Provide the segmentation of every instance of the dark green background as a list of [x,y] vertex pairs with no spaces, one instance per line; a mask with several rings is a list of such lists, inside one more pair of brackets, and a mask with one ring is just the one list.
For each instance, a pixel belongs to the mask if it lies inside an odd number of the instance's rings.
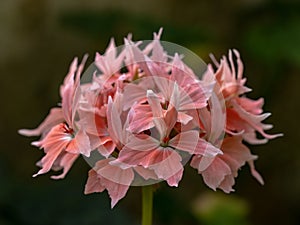
[[131,32],[135,40],[152,38],[152,33],[164,26],[163,39],[187,47],[209,63],[208,53],[213,53],[218,58],[232,48],[238,48],[245,64],[245,74],[248,78],[248,84],[254,91],[249,95],[253,98],[265,97],[266,103],[264,109],[274,114],[266,121],[275,125],[271,133],[282,132],[286,135],[265,145],[251,147],[254,153],[259,155],[259,159],[256,163],[258,169],[264,176],[266,183],[262,188],[251,176],[247,166],[241,170],[235,186],[236,192],[230,195],[223,194],[219,191],[215,193],[206,187],[195,170],[187,168],[179,188],[169,188],[166,184],[161,184],[155,194],[154,207],[154,221],[156,225],[167,224],[206,224],[291,225],[300,224],[300,168],[299,133],[300,47],[300,2],[256,0],[230,1],[170,1],[91,1],[1,0],[0,5],[0,93],[1,99],[0,122],[0,225],[60,225],[75,224],[82,225],[105,224],[139,224],[141,192],[137,187],[132,187],[126,197],[112,210],[106,193],[85,196],[83,192],[89,168],[82,158],[74,164],[73,168],[64,180],[56,181],[50,180],[49,173],[34,179],[30,176],[38,170],[35,164],[43,155],[41,151],[29,145],[35,138],[24,138],[17,134],[17,129],[37,126],[47,114],[49,109],[59,102],[59,87],[74,56],[82,57],[87,51],[92,59],[96,51],[103,52],[110,38],[115,37],[118,45],[122,44],[122,38]]

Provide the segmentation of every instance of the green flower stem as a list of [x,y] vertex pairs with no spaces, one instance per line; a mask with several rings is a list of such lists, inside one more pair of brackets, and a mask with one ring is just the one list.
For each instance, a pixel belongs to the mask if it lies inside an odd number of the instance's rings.
[[153,189],[152,185],[147,185],[149,186],[143,186],[142,189],[142,225],[152,225],[152,217],[153,199]]

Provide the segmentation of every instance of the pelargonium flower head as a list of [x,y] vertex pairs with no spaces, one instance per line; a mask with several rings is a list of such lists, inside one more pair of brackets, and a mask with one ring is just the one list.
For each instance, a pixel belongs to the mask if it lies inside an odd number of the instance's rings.
[[[31,130],[23,129],[18,132],[27,136],[41,136],[40,140],[32,143],[44,150],[45,156],[37,163],[41,168],[35,176],[53,170],[63,169],[63,173],[52,178],[63,178],[77,158],[82,155],[92,168],[89,172],[85,190],[86,194],[107,190],[111,200],[112,207],[125,196],[130,186],[142,186],[164,181],[170,186],[178,186],[183,176],[185,164],[189,162],[202,176],[205,183],[214,190],[218,188],[227,193],[232,191],[238,171],[246,162],[250,165],[252,174],[260,183],[264,182],[254,167],[254,161],[257,157],[243,144],[244,140],[250,143],[261,143],[281,135],[268,135],[264,131],[272,127],[261,122],[270,115],[262,112],[263,99],[251,100],[244,95],[251,90],[245,86],[246,80],[243,76],[243,65],[238,52],[233,50],[237,66],[236,69],[231,50],[228,59],[224,56],[219,63],[215,60],[216,71],[188,50],[177,45],[160,41],[162,28],[151,41],[142,41],[134,42],[131,35],[124,39],[124,45],[116,47],[113,38],[104,54],[96,53],[93,64],[82,74],[86,56],[78,67],[76,58],[72,63],[60,91],[62,100],[60,105],[50,110],[49,114],[38,128]],[[256,132],[261,133],[266,139],[260,140],[256,138]],[[187,62],[193,62],[193,67],[189,66]]]

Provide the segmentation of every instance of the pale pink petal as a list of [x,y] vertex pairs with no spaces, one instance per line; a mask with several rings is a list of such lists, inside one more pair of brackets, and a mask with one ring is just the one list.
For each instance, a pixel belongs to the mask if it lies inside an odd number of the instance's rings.
[[100,160],[106,163],[100,163],[103,165],[99,166],[95,166],[97,167],[97,173],[101,180],[101,184],[107,189],[111,199],[112,199],[111,205],[112,209],[118,201],[125,196],[129,188],[129,186],[132,182],[134,178],[134,173],[132,169],[131,168],[127,169],[122,169],[119,167],[112,165],[108,163],[114,159],[106,159],[104,160]]
[[123,133],[123,129],[120,117],[120,115],[117,110],[115,106],[111,97],[109,97],[108,101],[107,114],[107,118],[109,135],[110,135],[112,139],[117,145],[121,143],[121,144],[125,144],[123,143],[122,142],[123,136],[122,131]]
[[254,129],[253,130],[252,132],[248,131],[247,133],[243,133],[242,131],[243,137],[243,139],[250,144],[266,144],[268,141],[269,140],[265,138],[263,139],[258,139],[256,133]]
[[129,127],[127,128],[130,132],[135,133],[139,133],[145,130],[152,129],[150,128],[154,127],[153,119],[153,115],[151,109],[152,108],[148,105],[137,105],[137,106],[132,108],[128,114],[129,118]]
[[172,127],[168,126],[165,121],[165,118],[161,117],[153,117],[152,121],[155,126],[156,130],[157,130],[161,141],[166,137],[170,134],[169,133],[168,131],[170,131],[174,126]]
[[91,111],[87,111],[80,109],[78,110],[80,119],[80,120],[76,123],[82,127],[84,127],[84,130],[89,134],[96,136],[103,136],[108,135],[106,118],[106,114],[105,116],[100,116],[98,113],[97,109],[92,109]]
[[[170,148],[158,148],[158,149],[151,151],[151,152],[141,164],[142,165],[147,168],[153,169],[160,180],[161,179],[167,180],[170,178],[175,175],[178,175],[181,179],[180,171],[182,172],[183,171],[183,167],[181,163],[181,158],[179,154],[175,151]],[[178,181],[175,183],[170,181],[170,182],[173,186],[177,186],[177,185],[180,180],[176,179],[174,180]]]
[[191,154],[194,154],[196,149],[199,137],[199,131],[193,130],[190,131],[182,132],[178,134],[173,138],[170,140],[168,144],[172,147],[179,150],[185,151]]
[[116,147],[115,143],[113,142],[112,141],[110,137],[105,137],[107,138],[102,138],[101,137],[102,141],[105,139],[105,142],[102,142],[104,143],[97,147],[99,153],[106,158],[107,158],[112,154]]
[[173,91],[171,95],[169,104],[168,108],[174,107],[178,112],[180,105],[180,93],[178,85],[176,81],[174,82]]
[[105,166],[98,167],[97,172],[100,176],[114,183],[123,185],[128,186],[130,185],[134,177],[134,174],[131,168],[127,169],[121,169],[120,167],[110,164],[110,162],[114,160],[113,158],[110,158],[102,160],[106,162]]
[[173,92],[174,82],[169,80],[169,79],[159,76],[158,77],[157,75],[152,77],[158,89],[161,93],[161,94],[164,98],[166,101],[170,101],[171,97]]
[[180,150],[185,151],[191,154],[203,155],[204,156],[209,157],[213,157],[219,154],[223,154],[221,150],[215,147],[208,142],[201,138],[199,138],[199,131],[193,130],[192,131],[188,131],[180,133],[170,140],[169,143],[170,146]]
[[190,121],[194,119],[193,117],[187,114],[182,112],[178,112],[178,119],[177,117],[178,122],[179,122],[185,125],[189,123]]
[[262,98],[257,99],[259,100],[254,100],[244,97],[239,97],[241,98],[237,98],[236,100],[239,104],[243,108],[250,113],[255,114],[257,115],[262,113],[263,112],[262,107],[264,103],[264,99]]
[[50,177],[53,179],[63,179],[70,169],[74,162],[79,156],[78,154],[73,154],[65,152],[66,153],[62,153],[63,155],[60,160],[59,165],[59,166],[63,168],[63,173],[59,175],[53,176]]
[[231,170],[229,166],[221,159],[217,157],[214,160],[206,170],[202,172],[202,176],[204,181],[208,186],[214,190],[219,187],[222,181],[224,180],[225,176],[231,174]]
[[153,48],[151,58],[153,61],[154,62],[166,62],[168,58],[168,56],[161,45],[159,40],[154,40],[153,43]]
[[93,169],[91,169],[88,174],[88,179],[86,184],[85,187],[84,193],[87,194],[93,193],[96,192],[102,192],[106,189],[105,188],[101,182],[100,178],[98,176],[97,172]]
[[18,131],[21,135],[28,136],[38,136],[43,135],[50,131],[54,126],[64,121],[63,113],[62,112],[61,108],[52,108],[49,113],[48,115],[40,125],[35,129],[21,129]]
[[46,173],[51,169],[55,161],[59,156],[63,150],[65,146],[65,143],[61,143],[56,145],[55,145],[50,149],[48,149],[48,151],[45,156],[41,159],[40,163],[42,167],[37,173],[32,176],[35,177],[38,175]]
[[129,141],[126,145],[126,149],[129,149],[137,151],[148,151],[156,148],[160,145],[159,141],[150,136],[146,135],[132,135],[131,137],[130,135]]
[[[68,124],[71,126],[75,126],[74,123],[77,111],[79,107],[79,102],[83,95],[82,96],[81,88],[85,89],[84,88],[84,86],[81,87],[80,85],[80,81],[81,75],[83,71],[85,64],[89,55],[85,54],[79,66],[78,66],[74,80],[72,99],[70,99],[71,108],[70,113],[71,120],[72,124]],[[64,108],[62,104],[62,109],[64,112]]]
[[87,134],[83,130],[79,130],[76,134],[74,138],[71,140],[66,149],[66,151],[75,154],[82,154],[88,157],[90,156],[91,149],[89,138]]
[[135,169],[134,170],[142,177],[146,180],[152,179],[154,180],[158,180],[158,178],[154,171],[150,169],[145,168],[141,166],[137,166],[133,168]]
[[233,51],[235,55],[237,58],[237,65],[238,69],[237,76],[238,79],[242,79],[243,72],[244,68],[243,64],[241,60],[239,52],[235,49],[233,49]]
[[223,138],[224,133],[226,126],[226,114],[225,103],[222,97],[218,96],[214,93],[212,93],[209,103],[210,109],[210,118],[203,118],[209,120],[208,123],[210,123],[210,130],[208,126],[207,129],[208,135],[208,139],[211,143],[215,144],[219,139]]
[[195,76],[193,71],[185,65],[181,59],[181,58],[176,52],[172,62],[172,72],[170,77],[172,80],[177,82],[180,87],[184,87],[193,83],[197,80],[196,76]]
[[[265,133],[264,130],[265,127],[263,123],[262,125],[262,121],[271,115],[270,113],[266,113],[258,115],[255,115],[248,112],[240,106],[237,102],[233,101],[230,103],[233,105],[234,109],[239,117],[247,123],[248,123],[248,126],[250,126],[256,130],[260,133],[266,138],[269,139],[273,139],[282,136],[282,134],[276,134],[270,135]],[[267,128],[269,128],[268,125]]]
[[69,135],[65,133],[65,125],[63,124],[59,124],[51,129],[51,131],[46,135],[44,139],[38,142],[32,143],[39,147],[44,148],[44,150],[46,154],[42,159],[40,162],[41,163],[42,169],[39,170],[37,174],[33,175],[34,177],[40,174],[43,174],[49,171],[58,157],[64,150],[69,143],[71,139]]
[[60,92],[62,100],[62,111],[66,122],[70,125],[72,125],[72,106],[75,90],[75,84],[74,79],[75,73],[77,69],[78,60],[76,57],[71,64],[69,71],[65,79],[64,78],[64,82],[60,89]]
[[198,142],[194,153],[197,154],[199,154],[207,158],[212,158],[218,155],[222,155],[223,153],[223,151],[222,150],[203,139],[199,137]]
[[242,167],[248,161],[252,160],[256,158],[255,156],[251,154],[250,150],[242,143],[242,136],[234,136],[226,138],[225,138],[222,144],[222,149],[224,153],[224,154],[220,156],[230,167],[234,175],[238,175],[236,174],[238,170],[238,169]]
[[154,158],[155,154],[155,151],[153,150],[143,151],[133,150],[124,146],[120,153],[119,154],[118,159],[112,162],[113,165],[117,165],[124,169],[125,169],[138,166],[144,166],[145,168],[149,168],[147,167],[154,162],[152,161],[156,159]]
[[151,90],[147,90],[147,99],[152,111],[153,116],[156,117],[162,117],[163,115],[163,113],[159,97]]
[[199,174],[200,173],[206,170],[213,162],[215,158],[216,157],[205,157],[201,155],[194,155],[192,159],[190,164],[191,166],[192,167],[198,170]]
[[127,84],[124,88],[124,92],[123,93],[124,97],[124,101],[123,110],[127,110],[133,106],[136,103],[146,102],[147,100],[147,91],[148,89],[152,89],[155,85],[154,83],[154,79],[151,77],[144,77],[139,79],[138,80],[138,84],[132,83]]
[[183,169],[180,170],[176,173],[166,180],[169,186],[179,187],[178,186],[178,185],[182,178],[183,174]]
[[80,91],[79,86],[80,76],[83,69],[85,63],[87,59],[87,55],[85,55],[80,65],[78,67],[78,60],[76,57],[73,61],[70,66],[69,71],[66,77],[65,77],[63,85],[61,85],[60,89],[60,93],[62,100],[61,107],[62,105],[62,111],[66,122],[69,126],[73,127],[74,118],[75,114],[74,109],[76,109],[80,96]]
[[204,86],[199,83],[196,83],[192,84],[187,85],[189,86],[184,87],[184,90],[180,92],[180,110],[199,109],[207,106],[207,100],[209,99],[212,89],[213,88],[208,88]]
[[[165,113],[164,118],[164,120],[166,128],[165,128],[166,130],[164,135],[167,136],[169,136],[170,133],[174,127],[177,121],[178,116],[178,112],[174,107],[170,107]],[[157,126],[157,123],[156,124]]]
[[108,47],[104,55],[100,55],[99,53],[96,53],[95,60],[95,64],[102,72],[105,77],[105,79],[109,79],[109,77],[110,77],[121,69],[122,61],[123,61],[125,52],[123,50],[118,56],[117,53],[117,49],[115,45],[114,39],[112,38]]
[[256,171],[253,160],[249,160],[251,161],[248,161],[248,165],[249,164],[252,176],[262,185],[264,185],[264,181],[261,175]]
[[238,174],[238,170],[247,162],[249,163],[251,170],[252,175],[260,182],[263,183],[263,181],[261,177],[255,169],[253,162],[257,157],[251,154],[250,150],[242,143],[242,136],[234,136],[225,138],[222,144],[221,148],[224,154],[222,155],[217,155],[207,168],[203,170],[199,170],[200,159],[201,157],[194,157],[191,163],[191,166],[198,169],[198,172],[202,174],[204,180],[207,185],[215,190],[217,188],[221,189],[227,193],[233,191],[232,186],[235,184],[234,179]]
[[225,193],[229,193],[234,191],[236,191],[232,188],[235,183],[235,180],[233,175],[227,175],[221,183],[218,188],[222,189]]

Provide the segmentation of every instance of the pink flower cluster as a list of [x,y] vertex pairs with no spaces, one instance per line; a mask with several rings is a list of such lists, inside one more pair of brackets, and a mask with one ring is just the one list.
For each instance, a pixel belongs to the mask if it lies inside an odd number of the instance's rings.
[[[64,178],[74,162],[81,155],[91,157],[91,152],[97,152],[102,156],[89,172],[85,193],[100,192],[107,190],[112,200],[112,207],[125,195],[131,185],[142,185],[165,180],[169,186],[177,186],[182,178],[185,164],[189,162],[202,176],[205,183],[215,191],[217,187],[227,193],[231,192],[239,169],[247,162],[250,166],[252,175],[262,184],[262,178],[255,169],[253,162],[257,157],[244,145],[243,141],[253,144],[261,144],[282,134],[270,135],[264,132],[273,126],[261,123],[271,114],[262,112],[263,99],[251,100],[244,95],[251,90],[245,86],[246,80],[243,76],[243,65],[237,50],[229,51],[228,59],[224,56],[219,63],[215,61],[216,71],[210,64],[201,79],[183,61],[183,56],[177,54],[169,55],[162,46],[160,41],[161,31],[144,48],[140,47],[141,42],[133,42],[130,36],[125,39],[125,45],[119,53],[112,39],[104,55],[97,53],[94,62],[95,68],[91,82],[84,83],[80,81],[86,59],[86,55],[78,66],[77,58],[75,58],[60,89],[61,105],[50,110],[49,116],[34,130],[23,129],[18,132],[26,136],[41,136],[41,140],[31,143],[44,150],[45,156],[36,164],[41,168],[34,176],[46,173],[51,170],[64,170],[60,175],[52,176],[53,180]],[[257,131],[265,138],[257,139]]]

